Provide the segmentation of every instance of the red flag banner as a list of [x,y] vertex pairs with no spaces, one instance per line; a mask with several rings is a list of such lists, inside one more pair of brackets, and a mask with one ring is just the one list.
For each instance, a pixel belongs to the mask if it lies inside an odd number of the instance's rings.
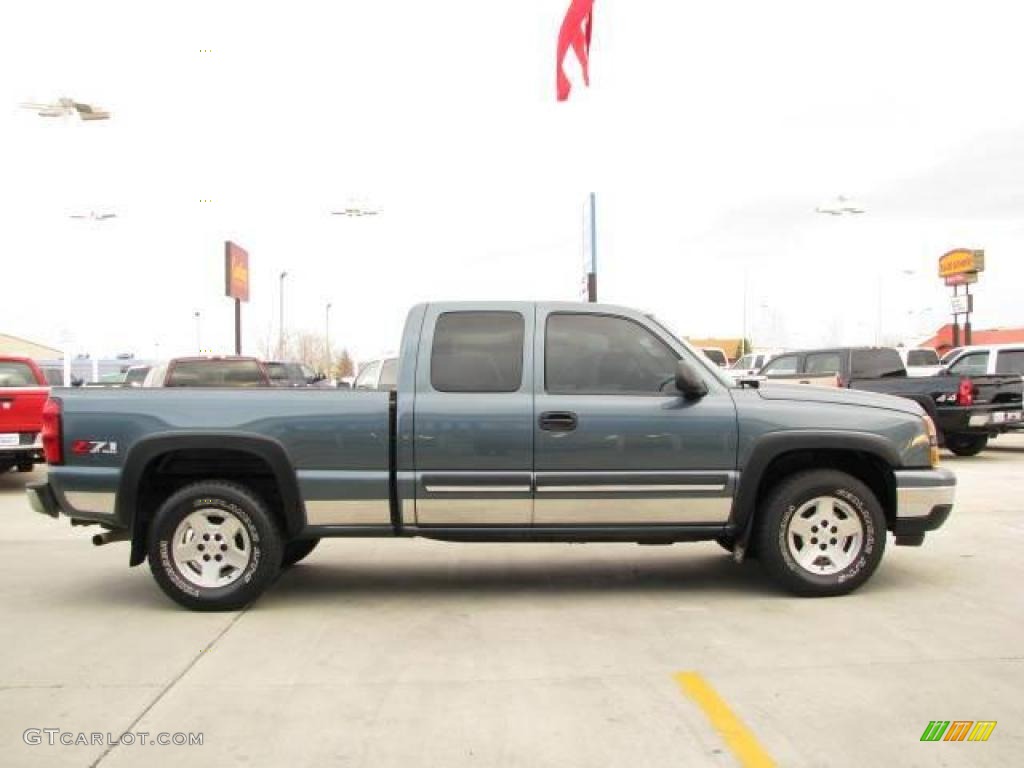
[[571,89],[571,84],[563,68],[565,58],[571,46],[581,66],[584,84],[589,86],[589,53],[593,19],[593,0],[572,0],[563,20],[558,37],[556,60],[556,89],[558,102],[567,100]]

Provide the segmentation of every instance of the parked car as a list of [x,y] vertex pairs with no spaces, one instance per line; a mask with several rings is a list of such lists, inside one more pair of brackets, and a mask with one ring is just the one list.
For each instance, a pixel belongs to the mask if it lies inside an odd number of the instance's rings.
[[953,355],[948,357],[944,367],[951,373],[963,375],[996,374],[1016,374],[1024,376],[1024,344],[1001,344],[997,345],[981,345],[958,348]]
[[871,393],[807,387],[739,388],[702,355],[650,316],[621,307],[600,304],[485,302],[420,304],[407,315],[396,391],[313,392],[174,390],[90,393],[64,389],[52,399],[44,440],[51,472],[26,490],[34,511],[105,527],[94,542],[131,541],[130,565],[147,561],[159,586],[175,601],[194,609],[237,609],[250,603],[287,567],[307,556],[323,536],[424,537],[448,541],[616,541],[655,544],[715,539],[740,561],[753,549],[770,576],[798,595],[837,595],[852,591],[868,579],[881,560],[889,530],[897,545],[918,545],[951,514],[955,482],[952,472],[939,468],[934,424],[915,402]]
[[760,350],[762,351],[751,352],[742,356],[733,363],[727,370],[728,374],[734,377],[746,377],[756,375],[761,368],[772,358],[782,354],[783,350]]
[[260,361],[256,358],[239,356],[216,356],[212,357],[187,357],[177,358],[153,366],[144,380],[143,387],[269,387],[270,383],[267,373]]
[[49,392],[48,383],[41,369],[32,359],[26,357],[0,356],[0,473],[5,473],[15,467],[22,472],[30,472],[35,464],[43,460],[43,447],[41,437],[44,409]]
[[391,391],[396,390],[398,370],[398,357],[385,357],[362,364],[359,368],[359,372],[352,385],[353,389],[360,390]]
[[942,367],[937,353],[934,349],[926,347],[915,348],[897,347],[896,349],[906,369],[908,375],[914,377],[932,376],[938,374]]
[[770,382],[774,380],[789,381],[811,376],[819,377],[817,383],[827,383],[833,376],[837,386],[885,393],[913,400],[921,405],[937,422],[942,443],[954,453],[964,456],[974,455],[984,449],[990,437],[1021,426],[1024,386],[1020,375],[982,375],[962,376],[950,371],[927,377],[909,377],[896,349],[881,347],[845,347],[791,352],[773,359],[759,372]]
[[724,350],[719,347],[701,347],[700,350],[707,358],[720,368],[726,368],[728,365],[728,358]]
[[304,364],[293,362],[267,361],[264,364],[271,386],[288,387],[304,387],[312,385],[320,380],[314,371]]

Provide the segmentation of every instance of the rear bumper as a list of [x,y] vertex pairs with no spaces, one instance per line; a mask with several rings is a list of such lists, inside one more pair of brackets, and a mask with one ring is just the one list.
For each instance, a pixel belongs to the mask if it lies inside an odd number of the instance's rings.
[[0,459],[13,459],[17,461],[24,461],[29,460],[35,463],[40,463],[44,460],[43,455],[43,448],[40,434],[35,432],[20,433],[20,443],[15,446],[0,446]]
[[60,508],[52,490],[48,483],[42,482],[28,485],[26,491],[30,507],[35,511],[41,514],[54,518],[58,518],[60,514]]
[[892,528],[897,544],[920,544],[926,532],[934,530],[942,526],[950,515],[955,498],[956,478],[950,470],[937,468],[925,470],[899,470],[895,472],[897,499],[897,509]]
[[943,433],[962,433],[991,434],[1024,429],[1024,416],[1020,407],[1007,404],[997,404],[995,405],[978,405],[959,407],[944,407],[938,413],[937,423]]

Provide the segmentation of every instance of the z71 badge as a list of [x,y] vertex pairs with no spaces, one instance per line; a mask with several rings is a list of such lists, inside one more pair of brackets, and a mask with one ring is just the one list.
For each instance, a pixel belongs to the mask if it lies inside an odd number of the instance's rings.
[[96,455],[114,455],[118,454],[118,446],[116,442],[108,441],[75,440],[72,444],[72,452],[77,455],[93,454]]

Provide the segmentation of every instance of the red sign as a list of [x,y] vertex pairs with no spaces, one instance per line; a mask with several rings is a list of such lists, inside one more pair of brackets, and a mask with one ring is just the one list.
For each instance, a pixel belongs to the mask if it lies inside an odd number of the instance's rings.
[[249,297],[249,272],[248,253],[244,249],[228,240],[225,244],[226,296],[248,303]]
[[971,272],[969,273],[961,273],[949,275],[944,278],[945,285],[950,286],[973,284],[978,282],[978,272]]

